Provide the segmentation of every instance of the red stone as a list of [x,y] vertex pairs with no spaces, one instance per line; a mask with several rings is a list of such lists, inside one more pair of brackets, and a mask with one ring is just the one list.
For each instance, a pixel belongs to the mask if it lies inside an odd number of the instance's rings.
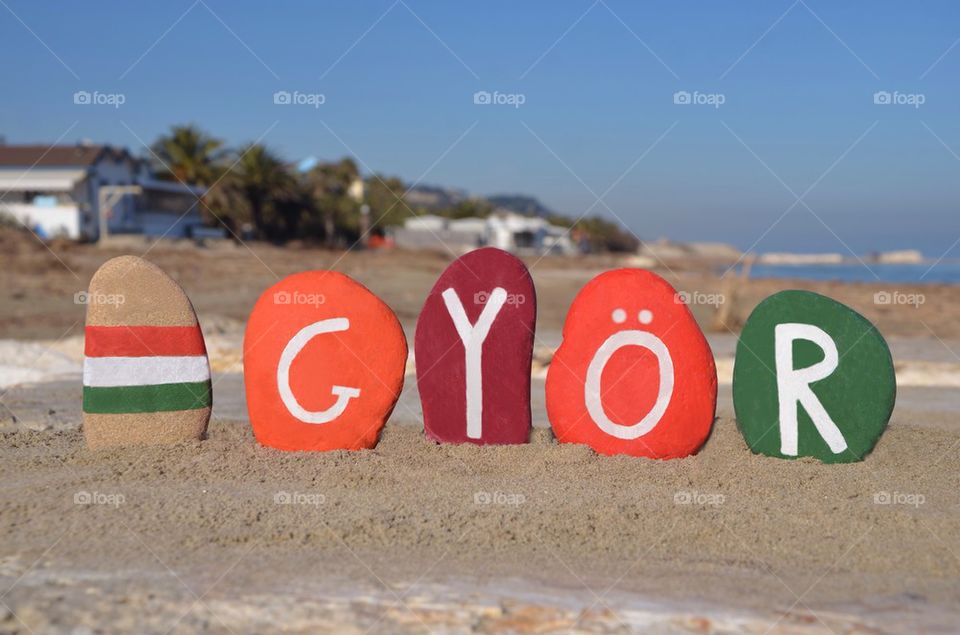
[[311,271],[288,276],[262,294],[249,317],[244,342],[244,376],[249,415],[256,439],[263,445],[284,450],[356,450],[374,447],[402,389],[408,347],[400,324],[392,310],[368,289],[345,275],[334,271]]
[[[530,396],[531,366],[536,318],[536,298],[533,282],[525,265],[517,258],[499,249],[483,248],[469,253],[454,261],[442,274],[428,296],[418,321],[415,339],[415,352],[418,386],[422,403],[426,436],[434,440],[449,443],[514,444],[528,442],[531,427]],[[460,329],[471,344],[466,346],[453,319],[459,315]],[[485,340],[481,337],[484,325],[488,325]]]
[[559,442],[587,444],[600,454],[623,454],[663,459],[684,457],[696,452],[709,436],[716,408],[717,380],[713,355],[705,338],[687,307],[670,284],[652,272],[635,269],[618,269],[598,275],[578,293],[567,316],[563,332],[563,341],[549,367],[546,385],[547,413]]

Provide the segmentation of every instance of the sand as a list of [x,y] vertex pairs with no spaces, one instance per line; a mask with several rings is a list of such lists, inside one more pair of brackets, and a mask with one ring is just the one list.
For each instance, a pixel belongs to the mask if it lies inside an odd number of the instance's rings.
[[706,633],[704,625],[762,632],[915,632],[920,624],[932,632],[950,632],[960,620],[960,522],[954,417],[930,416],[924,428],[897,420],[866,462],[828,467],[812,461],[790,462],[751,455],[726,412],[714,432],[699,456],[668,462],[596,455],[585,447],[557,445],[548,429],[536,428],[530,445],[510,447],[440,446],[427,441],[410,417],[389,424],[377,449],[356,453],[284,453],[257,446],[247,424],[220,418],[211,423],[208,440],[166,448],[86,450],[78,430],[5,432],[0,443],[2,582],[16,585],[1,601],[11,609],[0,629],[69,632],[68,626],[137,623],[144,632],[256,632],[283,625],[296,633],[355,626],[359,632],[494,631],[517,619],[518,632],[540,632],[543,627]]

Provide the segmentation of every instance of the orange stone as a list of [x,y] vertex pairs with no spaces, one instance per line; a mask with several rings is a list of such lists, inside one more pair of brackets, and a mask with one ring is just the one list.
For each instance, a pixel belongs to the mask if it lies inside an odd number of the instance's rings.
[[264,446],[293,451],[359,450],[373,448],[401,392],[408,347],[401,325],[393,311],[373,293],[344,274],[333,271],[311,271],[291,275],[265,291],[258,300],[248,320],[244,342],[244,372],[248,412],[256,439]]
[[587,444],[600,454],[623,454],[662,459],[683,457],[697,452],[709,435],[715,415],[717,387],[716,369],[710,347],[689,310],[671,285],[654,273],[636,269],[620,269],[602,273],[589,282],[575,298],[564,324],[563,340],[549,367],[546,385],[547,414],[559,442]]

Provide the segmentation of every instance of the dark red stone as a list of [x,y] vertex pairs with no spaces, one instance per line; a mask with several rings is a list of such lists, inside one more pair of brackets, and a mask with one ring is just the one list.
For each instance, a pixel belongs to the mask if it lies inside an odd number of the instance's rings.
[[[527,443],[531,425],[530,398],[531,368],[536,318],[536,297],[532,278],[521,260],[497,248],[483,248],[469,253],[454,261],[442,274],[428,296],[419,318],[415,338],[415,356],[418,386],[423,409],[425,432],[430,439],[447,443],[508,444]],[[456,314],[461,305],[465,317],[462,329],[478,332],[483,309],[492,320],[482,346],[470,345],[471,350],[480,350],[480,363],[471,365],[480,372],[470,372],[472,387],[480,387],[479,395],[470,399],[473,414],[470,418],[472,434],[468,434],[467,351],[443,295],[446,290]],[[451,289],[459,300],[452,298]]]

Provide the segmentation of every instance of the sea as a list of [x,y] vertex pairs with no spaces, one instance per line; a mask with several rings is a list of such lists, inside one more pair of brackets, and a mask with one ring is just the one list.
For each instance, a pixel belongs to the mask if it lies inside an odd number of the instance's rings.
[[861,263],[856,261],[834,264],[755,264],[750,273],[751,277],[762,278],[789,278],[822,281],[861,282],[874,282],[908,284],[960,284],[960,260],[943,260],[938,262],[933,261],[922,263]]

